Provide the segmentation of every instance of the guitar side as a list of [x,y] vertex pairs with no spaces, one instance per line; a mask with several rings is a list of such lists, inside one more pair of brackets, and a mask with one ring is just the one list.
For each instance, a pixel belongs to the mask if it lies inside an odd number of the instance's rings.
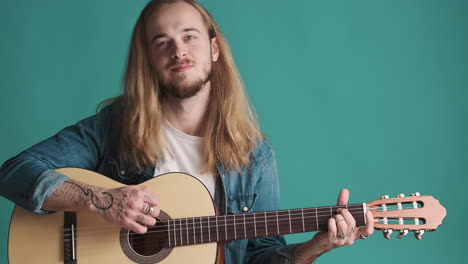
[[[16,206],[14,210],[10,227],[8,247],[10,264],[34,263],[55,264],[64,263],[63,235],[64,213],[57,213],[44,216],[40,216]],[[158,177],[142,184],[158,195],[160,199],[159,208],[173,218],[178,218],[215,215],[215,208],[209,192],[196,178],[180,173],[170,173]],[[77,245],[76,255],[79,264],[96,263],[135,263],[123,253],[120,243],[120,227],[110,225],[98,215],[87,213],[77,213]],[[216,263],[218,243],[209,243],[190,246],[185,246],[173,248],[169,255],[158,263]],[[123,185],[97,173],[75,168],[64,168],[57,171],[75,180],[108,189],[122,187]]]

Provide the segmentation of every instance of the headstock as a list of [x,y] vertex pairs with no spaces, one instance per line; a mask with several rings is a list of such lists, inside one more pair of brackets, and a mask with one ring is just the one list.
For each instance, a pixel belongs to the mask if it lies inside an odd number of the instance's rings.
[[375,221],[374,225],[375,229],[382,230],[386,239],[390,239],[390,236],[394,230],[399,232],[398,238],[406,236],[409,231],[414,231],[416,239],[421,240],[425,231],[434,231],[439,226],[446,215],[446,210],[433,196],[421,196],[418,192],[407,197],[403,194],[398,195],[396,198],[391,198],[387,195],[382,196],[381,199],[367,203],[368,210],[372,212]]

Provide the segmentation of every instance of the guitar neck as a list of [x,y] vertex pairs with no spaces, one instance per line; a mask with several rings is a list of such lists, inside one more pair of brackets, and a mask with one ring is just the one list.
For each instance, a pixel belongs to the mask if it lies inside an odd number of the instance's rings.
[[361,226],[365,225],[365,203],[348,205],[305,208],[287,210],[271,211],[251,213],[187,218],[172,219],[165,222],[168,237],[167,242],[169,247],[181,246],[215,242],[219,242],[243,239],[281,235],[324,230],[328,230],[328,219],[336,215],[337,208],[347,208],[356,220],[356,225]]

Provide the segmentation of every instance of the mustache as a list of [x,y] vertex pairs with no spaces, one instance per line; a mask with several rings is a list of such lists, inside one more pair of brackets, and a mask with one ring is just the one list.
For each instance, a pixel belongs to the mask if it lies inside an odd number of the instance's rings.
[[184,59],[175,61],[170,63],[167,67],[170,68],[174,67],[178,65],[187,64],[193,65],[194,63],[194,61],[187,58]]

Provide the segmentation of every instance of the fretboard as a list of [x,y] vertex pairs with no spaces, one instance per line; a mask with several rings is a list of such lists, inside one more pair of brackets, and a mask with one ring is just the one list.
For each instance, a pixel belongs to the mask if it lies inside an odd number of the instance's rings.
[[337,208],[347,208],[356,220],[356,226],[363,226],[365,223],[364,208],[365,204],[352,204],[354,205],[320,207],[273,211],[251,213],[224,215],[174,219],[166,221],[168,246],[172,247],[214,242],[237,240],[241,239],[263,237],[323,230],[327,230],[329,218],[335,216]]

